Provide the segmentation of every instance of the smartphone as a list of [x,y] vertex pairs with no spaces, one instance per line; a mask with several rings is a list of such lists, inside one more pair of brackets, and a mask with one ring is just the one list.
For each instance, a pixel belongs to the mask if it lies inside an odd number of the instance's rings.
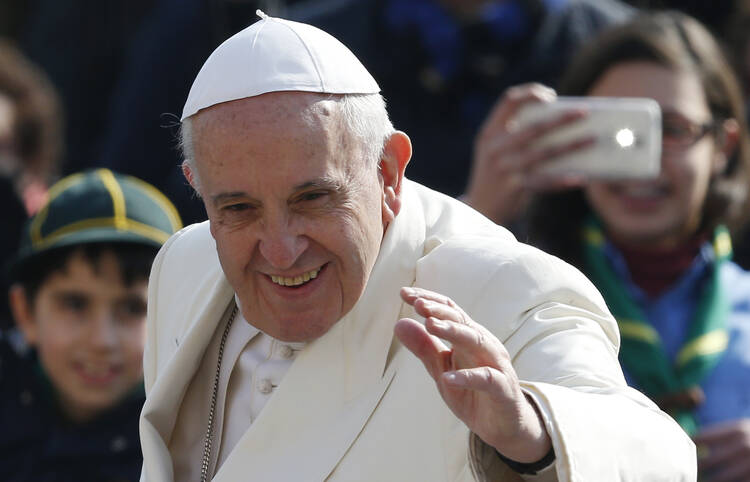
[[576,120],[538,138],[531,147],[537,149],[561,145],[580,139],[593,138],[593,144],[541,164],[535,172],[550,175],[572,174],[597,179],[646,179],[658,176],[661,164],[661,109],[654,99],[640,98],[592,97],[559,97],[554,102],[534,103],[522,108],[516,119],[519,126],[553,119],[569,110],[582,110],[588,113],[586,117]]

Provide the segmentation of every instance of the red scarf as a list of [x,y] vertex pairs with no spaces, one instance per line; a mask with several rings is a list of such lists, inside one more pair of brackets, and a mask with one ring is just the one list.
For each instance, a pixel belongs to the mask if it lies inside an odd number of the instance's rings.
[[614,245],[623,255],[633,282],[638,286],[651,298],[657,297],[676,282],[692,264],[701,247],[707,241],[707,236],[701,234],[694,237],[676,248],[664,250],[657,250],[645,248],[634,248],[612,241]]

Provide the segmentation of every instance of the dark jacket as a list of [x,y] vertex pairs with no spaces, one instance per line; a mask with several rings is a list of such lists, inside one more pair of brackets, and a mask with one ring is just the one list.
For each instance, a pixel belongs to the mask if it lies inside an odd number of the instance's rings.
[[0,438],[0,480],[7,482],[74,482],[105,482],[135,481],[139,479],[142,462],[138,433],[138,417],[145,398],[142,394],[135,395],[87,424],[74,424],[66,420],[56,408],[52,391],[39,366],[33,351],[21,349],[6,336],[0,338]]
[[498,3],[498,13],[493,19],[468,25],[457,25],[456,20],[440,8],[437,0],[316,0],[301,3],[291,10],[290,18],[318,26],[340,40],[356,54],[379,83],[395,127],[409,134],[414,147],[413,159],[406,171],[407,177],[450,195],[462,194],[471,164],[474,138],[482,122],[502,92],[509,86],[532,81],[554,86],[577,48],[606,26],[623,21],[631,15],[632,9],[616,0],[507,0]]

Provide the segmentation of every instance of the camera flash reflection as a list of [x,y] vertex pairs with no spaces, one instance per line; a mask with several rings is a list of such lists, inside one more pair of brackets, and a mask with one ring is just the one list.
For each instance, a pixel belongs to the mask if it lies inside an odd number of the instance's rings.
[[633,131],[629,128],[622,128],[616,132],[615,136],[615,140],[620,148],[631,148],[635,143],[635,135]]

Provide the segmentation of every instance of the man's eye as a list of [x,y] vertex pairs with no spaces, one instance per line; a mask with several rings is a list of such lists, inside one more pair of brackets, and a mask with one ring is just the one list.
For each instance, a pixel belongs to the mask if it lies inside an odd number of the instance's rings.
[[236,204],[231,204],[223,207],[222,209],[223,211],[232,212],[239,212],[244,211],[250,208],[249,204],[245,203],[238,203]]
[[299,199],[301,201],[313,201],[323,197],[327,194],[326,192],[318,191],[312,191],[314,192],[310,192],[302,194]]

